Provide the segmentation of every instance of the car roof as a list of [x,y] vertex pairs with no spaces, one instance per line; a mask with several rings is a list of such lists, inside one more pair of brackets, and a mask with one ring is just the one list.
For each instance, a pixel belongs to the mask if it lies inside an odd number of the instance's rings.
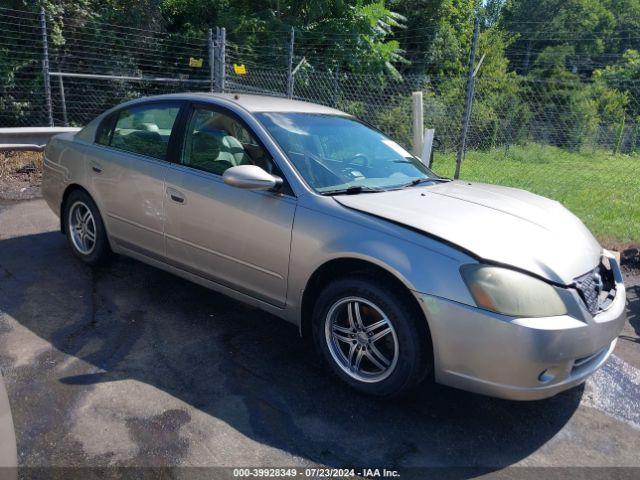
[[352,115],[333,108],[313,103],[273,96],[239,93],[185,92],[142,97],[119,104],[104,112],[86,125],[76,134],[76,138],[85,139],[93,138],[100,123],[105,117],[118,110],[146,102],[162,100],[197,101],[204,102],[217,99],[221,100],[226,104],[232,103],[245,110],[252,113],[267,112],[273,112],[284,113],[288,112],[307,113],[352,117]]
[[348,114],[339,110],[319,104],[273,96],[238,93],[221,93],[194,92],[190,93],[169,94],[142,98],[130,103],[135,103],[156,99],[194,100],[205,101],[208,99],[220,99],[234,103],[248,111],[253,113],[264,112],[290,112],[311,113],[335,115],[348,116]]
[[330,107],[309,102],[272,96],[237,93],[206,93],[201,95],[222,98],[236,103],[251,112],[295,112],[318,113],[346,115],[345,113]]

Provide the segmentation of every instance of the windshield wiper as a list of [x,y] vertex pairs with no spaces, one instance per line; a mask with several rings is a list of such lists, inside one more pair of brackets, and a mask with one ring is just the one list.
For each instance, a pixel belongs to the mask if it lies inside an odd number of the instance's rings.
[[432,182],[448,182],[452,181],[451,179],[443,177],[431,177],[427,178],[421,178],[412,180],[412,181],[402,185],[397,188],[404,188],[409,187],[416,186],[423,183]]
[[340,189],[331,190],[320,192],[322,196],[323,195],[327,196],[343,194],[375,193],[386,191],[383,189],[381,189],[358,185],[354,185],[346,188]]

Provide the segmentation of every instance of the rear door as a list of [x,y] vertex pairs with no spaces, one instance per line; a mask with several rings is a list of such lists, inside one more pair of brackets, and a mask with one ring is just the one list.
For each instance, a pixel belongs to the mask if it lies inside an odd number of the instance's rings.
[[131,105],[115,112],[100,125],[92,151],[88,157],[88,166],[93,191],[112,240],[122,247],[153,257],[164,257],[164,210],[163,200],[165,189],[164,180],[168,167],[167,156],[175,124],[182,102],[156,102]]
[[165,213],[166,254],[169,262],[177,264],[185,270],[277,306],[285,304],[292,227],[297,201],[287,186],[280,192],[248,191],[226,185],[221,178],[225,170],[236,165],[255,164],[272,173],[282,175],[265,148],[260,144],[247,126],[231,112],[220,107],[195,104],[185,116],[184,137],[181,148],[176,148],[177,162],[169,167],[166,178]]

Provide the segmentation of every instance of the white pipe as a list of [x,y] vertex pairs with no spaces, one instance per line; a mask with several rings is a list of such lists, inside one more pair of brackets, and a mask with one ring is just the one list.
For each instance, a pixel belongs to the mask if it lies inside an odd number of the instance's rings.
[[413,135],[413,153],[416,157],[422,155],[423,137],[423,96],[422,91],[412,93],[412,111],[413,129],[412,127]]

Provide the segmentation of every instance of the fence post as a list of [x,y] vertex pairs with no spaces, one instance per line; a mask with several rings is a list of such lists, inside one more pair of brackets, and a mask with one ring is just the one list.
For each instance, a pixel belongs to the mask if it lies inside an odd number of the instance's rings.
[[215,57],[213,37],[213,31],[210,27],[208,30],[208,47],[209,65],[210,87],[210,92],[214,92],[215,80]]
[[63,78],[62,76],[58,76],[60,96],[62,111],[63,123],[65,127],[69,127],[68,120],[66,104],[66,99],[64,87]]
[[423,137],[424,130],[423,121],[423,95],[422,91],[412,92],[412,117],[413,123],[412,127],[413,137],[413,155],[418,156],[422,155]]
[[215,31],[214,50],[214,74],[214,91],[219,92],[220,90],[220,37],[221,39],[220,31],[220,27],[216,27]]
[[225,91],[226,67],[226,28],[222,27],[220,30],[220,76],[220,91],[223,92]]
[[41,34],[43,46],[43,58],[42,60],[43,72],[44,90],[47,110],[49,126],[54,126],[52,108],[51,87],[49,69],[49,63],[48,44],[47,33],[46,16],[44,7],[41,7],[39,13]]
[[340,64],[336,64],[334,72],[333,85],[334,92],[333,105],[337,109],[340,98],[341,91],[340,90]]
[[616,144],[614,150],[614,154],[618,154],[620,151],[621,146],[623,138],[625,127],[626,114],[624,112],[623,114],[622,121],[619,127],[617,137]]
[[291,28],[288,57],[288,65],[287,86],[286,95],[287,93],[287,98],[291,99],[293,96],[294,85],[293,66],[294,49],[295,33],[294,27]]
[[472,43],[469,58],[469,74],[466,89],[466,95],[463,116],[462,128],[460,144],[457,155],[456,165],[454,177],[455,179],[459,179],[461,164],[465,153],[466,145],[466,139],[469,127],[474,89],[474,71],[475,57],[478,39],[479,29],[479,19],[476,11],[474,22],[474,27]]

